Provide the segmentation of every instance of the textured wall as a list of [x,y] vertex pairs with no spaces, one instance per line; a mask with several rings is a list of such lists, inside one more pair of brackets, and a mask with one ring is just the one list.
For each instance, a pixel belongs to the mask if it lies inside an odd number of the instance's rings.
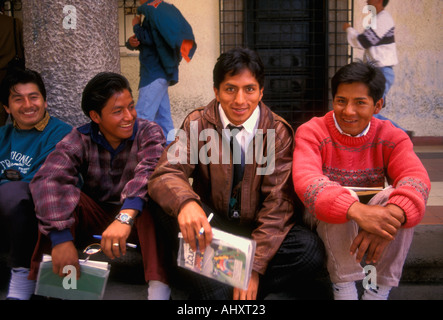
[[[386,9],[393,17],[396,24],[396,40],[399,59],[399,63],[395,68],[396,80],[387,98],[387,107],[382,111],[383,115],[395,121],[403,127],[414,131],[416,136],[443,136],[443,71],[442,67],[443,59],[443,43],[442,39],[443,21],[441,14],[443,10],[443,0],[419,0],[395,1],[389,3]],[[362,18],[367,15],[362,13],[362,8],[366,1],[355,1],[356,5],[355,12],[355,27],[362,31]]]
[[[48,106],[51,114],[73,125],[79,125],[87,120],[80,108],[81,94],[86,83],[96,74],[101,71],[107,71],[120,72],[120,61],[118,45],[118,30],[117,1],[100,0],[23,0],[24,39],[26,52],[27,66],[41,73],[46,85],[48,93]],[[66,5],[75,6],[76,16],[71,12],[63,11]]]

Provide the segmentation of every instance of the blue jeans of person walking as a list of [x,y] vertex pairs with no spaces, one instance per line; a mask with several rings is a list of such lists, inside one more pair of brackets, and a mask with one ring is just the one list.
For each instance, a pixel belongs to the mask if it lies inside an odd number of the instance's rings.
[[[166,138],[168,137],[168,132],[174,129],[171,113],[168,91],[169,84],[165,79],[159,78],[148,85],[140,88],[138,100],[135,108],[137,112],[138,117],[156,122],[161,127]],[[168,145],[171,141],[167,141]]]

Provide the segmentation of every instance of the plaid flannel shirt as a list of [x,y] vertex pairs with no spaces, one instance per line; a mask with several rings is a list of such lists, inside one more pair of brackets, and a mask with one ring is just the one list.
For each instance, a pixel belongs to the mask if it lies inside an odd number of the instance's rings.
[[30,184],[30,188],[34,199],[40,231],[44,234],[50,234],[54,246],[54,240],[51,234],[66,233],[74,223],[73,212],[79,201],[82,191],[98,203],[109,202],[120,202],[123,208],[129,208],[141,211],[147,199],[147,182],[153,171],[164,148],[165,139],[160,127],[153,122],[141,119],[137,119],[132,137],[122,142],[120,146],[115,150],[110,146],[104,137],[98,130],[98,126],[92,122],[74,130],[58,143],[55,150],[48,156],[45,162]]

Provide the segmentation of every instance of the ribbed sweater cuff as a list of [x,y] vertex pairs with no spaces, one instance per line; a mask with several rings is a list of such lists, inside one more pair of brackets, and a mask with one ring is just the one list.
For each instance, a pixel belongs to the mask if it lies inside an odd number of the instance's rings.
[[343,193],[336,198],[330,209],[329,220],[331,220],[326,222],[333,223],[344,223],[348,222],[347,215],[348,210],[351,205],[358,200],[347,193]]
[[421,214],[419,210],[416,206],[413,201],[412,201],[408,198],[400,195],[396,195],[392,197],[391,197],[388,202],[389,203],[396,205],[402,209],[405,213],[406,217],[406,221],[404,225],[402,226],[405,228],[410,228],[416,226],[422,220],[423,216],[423,214]]

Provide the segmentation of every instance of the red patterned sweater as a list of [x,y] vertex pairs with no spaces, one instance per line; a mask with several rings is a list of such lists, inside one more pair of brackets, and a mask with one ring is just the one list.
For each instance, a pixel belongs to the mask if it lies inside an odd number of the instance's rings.
[[313,119],[299,127],[295,136],[296,147],[294,151],[293,170],[293,179],[296,192],[305,205],[306,209],[318,219],[330,223],[344,223],[348,221],[346,217],[348,209],[356,200],[344,186],[363,187],[383,186],[386,177],[388,183],[395,188],[388,202],[398,206],[403,209],[406,215],[406,222],[403,227],[412,227],[418,224],[423,217],[431,186],[428,174],[421,162],[414,152],[412,143],[407,135],[401,130],[394,127],[390,122],[372,118],[370,129],[365,136],[357,138],[343,135],[336,129],[332,110],[323,117]]

